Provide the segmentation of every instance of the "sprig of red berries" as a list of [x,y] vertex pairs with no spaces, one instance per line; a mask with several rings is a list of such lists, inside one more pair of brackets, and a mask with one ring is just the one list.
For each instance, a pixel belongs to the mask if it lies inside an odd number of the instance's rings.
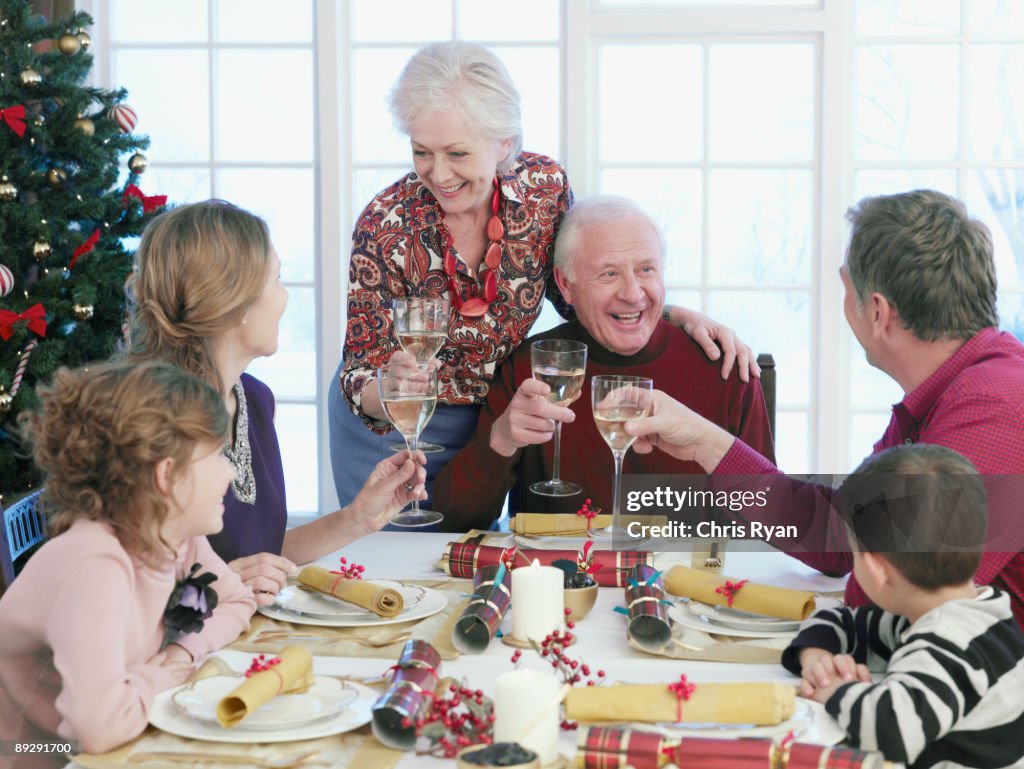
[[268,670],[281,663],[281,657],[273,657],[269,659],[264,654],[260,654],[254,658],[245,674],[246,679],[256,673]]
[[341,557],[340,560],[339,570],[333,570],[329,573],[340,575],[347,579],[359,580],[363,579],[364,566],[353,562],[350,565],[345,557]]
[[596,507],[592,508],[590,507],[592,500],[588,497],[581,507],[576,513],[576,515],[586,517],[586,529],[589,534],[591,528],[592,520],[601,512],[601,508]]
[[417,753],[432,755],[436,757],[453,758],[462,748],[474,745],[493,743],[493,725],[495,720],[492,701],[484,696],[482,690],[468,688],[464,682],[449,685],[442,696],[435,696],[431,701],[431,706],[424,715],[412,720],[408,718],[403,718],[402,727],[414,726],[417,734],[429,741],[430,747]]
[[[597,670],[592,674],[591,666],[569,656],[565,651],[576,638],[572,631],[576,624],[567,618],[572,611],[566,607],[566,631],[555,630],[548,634],[539,645],[531,641],[532,648],[553,667],[564,683],[572,685],[583,684],[590,686],[601,685],[607,676],[604,670]],[[562,730],[573,730],[578,728],[578,723],[562,719],[561,726]],[[522,657],[522,650],[516,650],[510,659],[513,664],[518,664]]]

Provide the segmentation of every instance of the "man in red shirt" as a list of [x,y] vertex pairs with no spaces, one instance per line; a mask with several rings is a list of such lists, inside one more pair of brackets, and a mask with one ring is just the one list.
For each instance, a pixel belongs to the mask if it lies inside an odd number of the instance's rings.
[[[893,409],[890,424],[872,453],[905,443],[928,443],[948,447],[966,456],[984,476],[989,490],[989,544],[976,575],[978,584],[991,584],[1010,594],[1015,618],[1024,626],[1024,553],[1020,552],[1024,515],[1019,512],[1024,473],[1024,346],[1010,334],[998,331],[995,269],[990,231],[980,222],[969,218],[961,202],[935,191],[918,191],[863,200],[846,214],[854,229],[840,276],[845,289],[844,313],[869,362],[899,382],[906,396]],[[769,507],[757,510],[757,518],[767,524],[796,525],[798,539],[772,543],[819,570],[834,575],[850,573],[853,563],[833,489],[785,479],[778,469],[756,450],[670,398],[657,395],[654,416],[626,424],[628,430],[643,437],[633,447],[642,453],[656,446],[687,462],[694,461],[723,484],[727,474],[775,476]],[[847,603],[856,606],[870,602],[853,576],[847,586]]]
[[[664,243],[655,223],[630,200],[601,195],[576,203],[560,225],[555,247],[555,277],[564,298],[573,305],[577,319],[526,340],[495,374],[473,438],[438,475],[433,490],[434,506],[446,515],[441,527],[455,531],[488,527],[500,516],[506,493],[513,488],[510,511],[575,513],[585,500],[609,513],[612,507],[613,456],[596,428],[591,410],[590,377],[603,374],[643,375],[703,416],[770,458],[774,455],[766,409],[758,381],[742,382],[735,371],[724,381],[717,366],[683,332],[664,321]],[[566,339],[584,342],[588,347],[586,378],[579,398],[570,409],[547,402],[548,385],[532,378],[530,345],[537,339]],[[567,497],[543,497],[528,490],[531,483],[552,478],[554,420],[562,421],[560,478],[582,485],[582,493]],[[629,451],[624,460],[623,473],[701,473],[695,463],[681,464],[667,454],[636,455]]]

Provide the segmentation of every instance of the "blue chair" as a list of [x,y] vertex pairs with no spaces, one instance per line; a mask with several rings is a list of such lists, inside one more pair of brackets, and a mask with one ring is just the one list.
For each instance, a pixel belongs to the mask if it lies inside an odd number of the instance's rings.
[[29,494],[3,510],[3,542],[0,548],[0,571],[5,586],[10,586],[15,577],[36,547],[46,539],[45,522],[39,502],[41,489]]

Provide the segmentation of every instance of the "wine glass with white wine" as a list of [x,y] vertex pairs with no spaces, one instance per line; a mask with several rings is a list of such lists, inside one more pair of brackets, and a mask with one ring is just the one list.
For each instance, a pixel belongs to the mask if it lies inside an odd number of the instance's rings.
[[653,388],[653,379],[642,377],[618,375],[599,375],[593,377],[591,383],[592,413],[598,430],[611,449],[614,460],[613,510],[611,526],[592,532],[607,536],[626,535],[626,529],[621,525],[620,510],[620,494],[623,458],[637,437],[625,433],[624,426],[626,421],[647,416],[650,412]]
[[[580,391],[585,378],[587,347],[584,343],[561,339],[547,339],[534,342],[531,347],[531,359],[533,378],[543,382],[549,386],[551,391],[547,397],[550,402],[567,407]],[[556,497],[576,495],[583,489],[579,484],[563,481],[560,477],[560,463],[561,421],[555,421],[553,468],[552,479],[531,484],[530,490],[539,495]]]
[[[414,357],[417,363],[428,363],[434,358],[447,339],[450,311],[450,303],[446,297],[410,297],[393,299],[393,318],[395,333],[403,350]],[[419,450],[425,453],[438,453],[444,451],[444,446],[424,441],[419,444]],[[391,446],[392,451],[403,451],[406,447],[401,443],[396,443]]]
[[[432,417],[437,402],[437,372],[427,363],[406,364],[392,363],[377,370],[377,382],[381,401],[385,414],[394,427],[403,435],[411,458],[417,447],[419,435]],[[392,525],[404,527],[421,527],[439,522],[444,518],[441,513],[420,508],[418,499],[413,499],[410,509],[401,511],[388,520]]]

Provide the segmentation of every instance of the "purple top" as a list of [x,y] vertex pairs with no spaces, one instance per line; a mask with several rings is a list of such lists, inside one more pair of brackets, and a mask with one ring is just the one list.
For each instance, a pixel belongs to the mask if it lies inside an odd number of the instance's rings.
[[[226,561],[263,552],[281,554],[287,521],[287,509],[282,460],[274,423],[275,402],[271,390],[262,382],[244,373],[241,377],[248,415],[248,438],[251,455],[251,464],[256,493],[254,502],[250,504],[236,498],[234,488],[230,488],[224,498],[224,530],[208,538],[214,551]],[[242,412],[241,403],[236,415],[236,430]],[[235,451],[239,448],[236,438]]]

